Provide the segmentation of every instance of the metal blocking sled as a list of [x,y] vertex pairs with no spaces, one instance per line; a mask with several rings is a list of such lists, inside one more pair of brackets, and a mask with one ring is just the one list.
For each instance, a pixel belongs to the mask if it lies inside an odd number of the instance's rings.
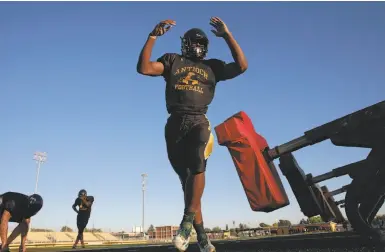
[[[273,211],[289,204],[287,197],[272,161],[279,158],[281,170],[288,180],[303,212],[309,217],[319,214],[325,221],[332,220],[343,223],[344,219],[337,206],[344,204],[347,217],[354,229],[362,235],[381,240],[385,240],[385,235],[381,230],[371,225],[373,219],[384,202],[385,196],[385,101],[383,101],[308,131],[302,136],[286,143],[270,149],[265,139],[256,133],[248,116],[243,112],[237,113],[215,128],[219,144],[228,147],[251,206],[254,211]],[[305,175],[292,154],[296,150],[327,140],[328,138],[336,146],[370,148],[371,152],[365,160],[334,169],[330,172],[314,177],[310,174]],[[352,179],[352,183],[331,192],[325,187],[319,187],[317,183],[348,174]],[[333,196],[346,191],[345,201],[334,202]]]

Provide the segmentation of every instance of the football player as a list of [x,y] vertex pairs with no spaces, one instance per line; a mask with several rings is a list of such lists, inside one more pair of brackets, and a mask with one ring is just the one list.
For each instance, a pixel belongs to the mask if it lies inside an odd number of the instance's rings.
[[155,61],[151,61],[151,53],[156,40],[172,28],[177,23],[172,20],[165,20],[156,25],[152,32],[150,33],[140,54],[137,65],[137,72],[147,76],[163,76],[166,83],[166,104],[167,110],[170,115],[165,126],[165,137],[169,161],[180,179],[184,195],[185,205],[184,214],[178,231],[173,240],[175,247],[181,251],[185,251],[188,247],[191,233],[193,226],[197,232],[198,244],[201,252],[212,252],[216,249],[211,243],[204,230],[201,208],[201,199],[205,185],[205,179],[206,163],[212,151],[214,139],[209,121],[206,115],[209,106],[213,99],[216,87],[218,82],[235,78],[245,72],[248,67],[246,57],[225,23],[219,17],[211,17],[210,22],[215,36],[223,38],[229,47],[235,62],[228,63],[217,59],[206,59],[209,42],[207,35],[201,29],[195,28],[188,30],[181,39],[181,54],[173,53],[166,53]]
[[83,248],[85,247],[84,243],[83,234],[84,230],[86,227],[88,223],[91,213],[91,209],[94,201],[94,197],[92,196],[87,196],[87,191],[83,189],[79,191],[78,196],[72,206],[73,210],[77,213],[77,223],[78,233],[77,237],[73,246],[73,249],[75,249],[79,241],[80,241]]
[[[26,252],[26,242],[27,236],[29,229],[30,218],[38,213],[41,209],[43,205],[43,200],[41,196],[37,194],[35,194],[28,196],[20,193],[14,192],[8,192],[0,195],[0,225],[1,247],[1,252],[9,251],[9,244],[19,236],[17,235],[21,235],[21,243],[19,249],[20,252]],[[7,237],[8,233],[8,222],[15,222],[20,224],[14,229],[9,237]]]

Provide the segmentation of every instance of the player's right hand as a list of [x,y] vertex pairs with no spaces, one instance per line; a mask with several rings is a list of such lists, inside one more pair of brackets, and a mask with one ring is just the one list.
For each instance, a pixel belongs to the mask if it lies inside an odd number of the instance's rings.
[[150,36],[156,36],[156,37],[164,35],[167,31],[169,31],[175,24],[176,26],[176,22],[172,20],[164,20],[159,23],[158,23],[150,34]]

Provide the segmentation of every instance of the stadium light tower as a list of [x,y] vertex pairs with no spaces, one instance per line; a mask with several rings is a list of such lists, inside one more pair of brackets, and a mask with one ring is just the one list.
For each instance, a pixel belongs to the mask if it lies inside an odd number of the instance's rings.
[[38,188],[38,184],[40,169],[42,163],[46,162],[47,158],[47,153],[45,152],[35,152],[33,158],[33,160],[35,160],[37,164],[37,173],[35,187],[35,193],[37,193]]
[[142,176],[142,227],[143,237],[145,237],[144,223],[145,219],[145,199],[146,183],[146,177],[148,177],[149,176],[145,173],[140,175]]

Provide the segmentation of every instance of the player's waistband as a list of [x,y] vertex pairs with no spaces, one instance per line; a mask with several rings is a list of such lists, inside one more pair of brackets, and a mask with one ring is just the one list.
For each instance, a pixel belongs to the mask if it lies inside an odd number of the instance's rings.
[[171,114],[167,121],[169,122],[167,123],[174,123],[184,125],[189,125],[191,126],[199,124],[210,124],[210,123],[206,115],[204,114],[194,114],[178,113],[175,113]]
[[170,114],[169,118],[187,118],[191,119],[198,118],[196,119],[205,118],[207,119],[207,118],[206,114],[200,113],[180,113],[182,112],[177,113],[175,112]]
[[174,105],[167,104],[167,110],[169,113],[170,114],[180,114],[185,115],[183,114],[192,115],[203,115],[207,113],[208,107],[205,105],[190,105],[176,104],[172,104]]

